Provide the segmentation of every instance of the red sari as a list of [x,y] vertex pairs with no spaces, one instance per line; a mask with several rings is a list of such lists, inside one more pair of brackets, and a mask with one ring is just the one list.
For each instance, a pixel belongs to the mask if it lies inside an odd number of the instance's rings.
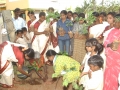
[[113,51],[110,47],[107,47],[107,44],[109,44],[113,42],[115,40],[120,40],[120,30],[118,29],[113,29],[109,34],[106,40],[105,39],[104,47],[105,45],[106,60],[106,67],[104,75],[104,86],[103,90],[118,90],[118,78],[120,71],[120,44],[118,50],[117,51]]

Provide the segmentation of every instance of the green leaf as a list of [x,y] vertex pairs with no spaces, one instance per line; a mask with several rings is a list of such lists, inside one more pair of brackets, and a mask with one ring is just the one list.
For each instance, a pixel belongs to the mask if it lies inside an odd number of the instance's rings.
[[61,52],[58,54],[68,56],[68,53],[64,52]]
[[73,82],[72,85],[75,90],[79,90],[80,89],[79,85],[75,82]]
[[58,75],[54,73],[53,75],[52,73],[52,78],[54,78],[58,77]]
[[83,90],[84,87],[81,85],[80,87],[79,85],[79,90]]
[[48,14],[46,17],[46,22],[50,22],[50,18],[56,19],[61,15],[57,12],[54,13],[53,11],[52,13],[50,12],[46,13]]
[[72,21],[66,21],[66,26],[68,27],[73,26],[73,25]]
[[63,81],[63,86],[67,87],[69,83],[66,79]]

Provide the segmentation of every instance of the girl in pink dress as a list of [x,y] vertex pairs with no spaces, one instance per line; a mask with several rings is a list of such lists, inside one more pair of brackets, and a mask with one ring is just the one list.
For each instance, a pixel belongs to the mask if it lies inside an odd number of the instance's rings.
[[[120,71],[120,43],[119,45],[120,41],[120,20],[116,18],[117,20],[115,23],[115,29],[114,29],[109,33],[107,38],[104,43],[105,48],[106,60],[106,66],[104,76],[104,86],[103,90],[118,90],[118,78]],[[117,42],[116,48],[112,47],[116,45],[113,43]]]

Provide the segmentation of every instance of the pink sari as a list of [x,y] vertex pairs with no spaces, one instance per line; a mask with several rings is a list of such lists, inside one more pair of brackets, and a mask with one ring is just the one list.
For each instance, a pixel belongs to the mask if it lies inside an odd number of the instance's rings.
[[105,39],[104,47],[105,45],[106,60],[106,67],[104,75],[104,86],[103,90],[118,90],[118,78],[120,71],[120,44],[118,50],[117,51],[113,51],[110,47],[107,47],[107,44],[109,44],[113,42],[115,40],[120,40],[120,30],[119,29],[115,29],[111,31],[108,36],[106,40]]

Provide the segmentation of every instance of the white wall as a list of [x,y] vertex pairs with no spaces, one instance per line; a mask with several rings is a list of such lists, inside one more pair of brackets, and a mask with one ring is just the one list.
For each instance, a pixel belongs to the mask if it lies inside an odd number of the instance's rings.
[[50,7],[57,8],[58,7],[58,3],[56,2],[51,2],[51,0],[29,0],[29,8],[42,9],[48,9]]

